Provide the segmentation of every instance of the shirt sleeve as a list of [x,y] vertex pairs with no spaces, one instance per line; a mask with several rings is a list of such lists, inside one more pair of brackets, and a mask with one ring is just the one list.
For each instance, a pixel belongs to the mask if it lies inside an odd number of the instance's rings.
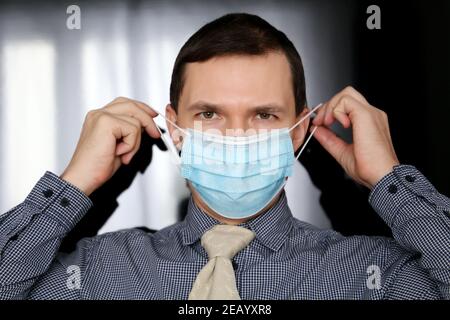
[[58,255],[58,249],[64,237],[76,224],[92,206],[91,200],[79,189],[49,171],[40,179],[23,202],[6,213],[0,216],[0,299],[53,298],[76,298],[79,293],[77,276],[84,272],[87,265],[92,240],[87,239],[80,241],[76,251],[70,255],[66,256]]
[[[374,187],[369,197],[370,204],[392,230],[395,243],[410,253],[413,259],[404,259],[397,271],[387,281],[386,298],[397,299],[412,297],[425,299],[436,298],[450,299],[450,199],[438,192],[434,187],[415,167],[407,165],[394,166],[393,171],[381,179]],[[390,259],[397,254],[399,250],[392,250]]]

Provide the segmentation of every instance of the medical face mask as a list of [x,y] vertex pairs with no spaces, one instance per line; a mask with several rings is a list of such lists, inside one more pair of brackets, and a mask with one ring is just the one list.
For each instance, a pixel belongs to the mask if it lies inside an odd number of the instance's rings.
[[267,206],[284,187],[287,181],[287,177],[292,175],[294,162],[301,154],[317,128],[314,128],[296,157],[295,156],[290,132],[322,105],[320,104],[290,128],[274,129],[253,135],[247,136],[239,136],[219,135],[207,133],[198,130],[181,128],[171,121],[166,119],[183,133],[183,142],[181,150],[181,159],[175,148],[161,135],[168,148],[175,156],[183,177],[187,179],[203,200],[213,211],[226,218],[235,219],[247,218],[259,212]]

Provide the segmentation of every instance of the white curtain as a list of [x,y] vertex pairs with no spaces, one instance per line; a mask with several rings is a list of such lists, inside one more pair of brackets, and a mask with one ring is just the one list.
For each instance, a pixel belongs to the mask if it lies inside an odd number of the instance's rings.
[[[229,12],[245,12],[258,14],[285,32],[297,46],[305,66],[309,104],[314,105],[325,100],[351,81],[349,69],[351,58],[348,44],[349,16],[332,2],[227,1],[201,1],[179,2],[158,1],[146,2],[78,2],[81,9],[81,30],[70,30],[66,28],[67,5],[56,3],[38,4],[0,4],[0,213],[5,212],[22,201],[46,169],[60,175],[68,163],[75,148],[86,112],[91,109],[102,107],[117,96],[124,96],[142,100],[162,112],[169,99],[169,87],[172,68],[177,52],[189,36],[205,23]],[[110,231],[137,226],[159,229],[176,222],[178,201],[189,194],[167,152],[163,153],[155,148],[154,158],[146,173],[137,177],[130,188],[119,197],[120,206],[100,232]],[[313,187],[305,169],[297,163],[294,176],[288,181],[287,192],[292,212],[297,217],[321,227],[329,227],[329,222],[318,203],[319,191]]]

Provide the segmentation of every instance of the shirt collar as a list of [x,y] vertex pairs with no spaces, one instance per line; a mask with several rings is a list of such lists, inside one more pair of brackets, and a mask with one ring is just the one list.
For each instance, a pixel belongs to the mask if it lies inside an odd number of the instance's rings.
[[[255,232],[256,238],[264,245],[274,251],[278,251],[287,238],[293,223],[293,217],[287,203],[287,198],[283,190],[279,199],[274,206],[264,213],[246,222],[239,225]],[[184,220],[183,237],[183,244],[188,245],[200,240],[203,234],[212,227],[220,222],[203,212],[195,203],[191,195],[186,216]]]

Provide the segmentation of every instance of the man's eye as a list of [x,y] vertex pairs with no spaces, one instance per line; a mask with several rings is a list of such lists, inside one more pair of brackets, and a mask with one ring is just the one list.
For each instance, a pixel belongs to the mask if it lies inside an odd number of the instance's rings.
[[215,117],[216,113],[212,111],[204,111],[206,112],[201,112],[200,115],[202,119],[213,119]]
[[258,113],[257,117],[260,119],[264,120],[268,120],[272,118],[273,116],[272,114],[268,113]]

